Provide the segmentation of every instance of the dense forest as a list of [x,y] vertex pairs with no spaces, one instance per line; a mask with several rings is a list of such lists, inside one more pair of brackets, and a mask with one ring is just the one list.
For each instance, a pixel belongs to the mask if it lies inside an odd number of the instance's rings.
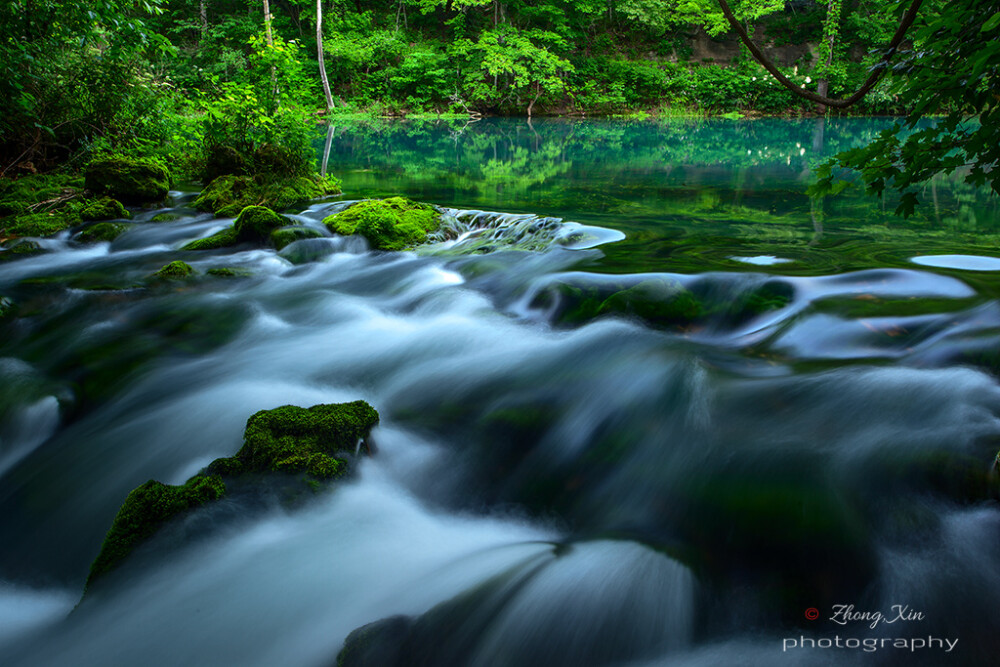
[[[209,180],[228,173],[310,175],[316,169],[312,139],[317,121],[345,116],[618,115],[727,115],[845,113],[909,115],[898,131],[839,159],[839,164],[859,170],[872,192],[892,187],[902,191],[938,172],[971,165],[970,183],[996,183],[997,106],[994,92],[998,66],[996,1],[875,3],[862,0],[740,0],[731,4],[709,0],[530,0],[506,2],[479,0],[312,1],[280,0],[119,0],[102,4],[22,0],[0,8],[0,176],[11,178],[54,170],[77,172],[96,156],[128,155],[162,161],[174,181]],[[828,108],[814,100],[848,96],[868,78],[870,83],[849,107]],[[836,192],[834,161],[822,167],[815,195]],[[909,135],[926,116],[948,114],[948,121]],[[757,43],[768,54],[764,62],[747,47]],[[917,200],[910,195],[899,210],[908,213]],[[18,213],[13,203],[0,213]]]

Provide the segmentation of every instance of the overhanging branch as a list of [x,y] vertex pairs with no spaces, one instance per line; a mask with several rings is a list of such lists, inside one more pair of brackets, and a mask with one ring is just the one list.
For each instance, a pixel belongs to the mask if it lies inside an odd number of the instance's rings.
[[727,20],[754,57],[776,80],[796,95],[819,104],[836,108],[846,108],[860,101],[877,83],[887,69],[888,65],[915,19],[923,0],[914,0],[902,18],[895,34],[881,60],[873,67],[870,75],[863,85],[850,97],[842,99],[832,99],[801,88],[782,74],[771,61],[753,41],[733,13],[726,0],[717,0]]

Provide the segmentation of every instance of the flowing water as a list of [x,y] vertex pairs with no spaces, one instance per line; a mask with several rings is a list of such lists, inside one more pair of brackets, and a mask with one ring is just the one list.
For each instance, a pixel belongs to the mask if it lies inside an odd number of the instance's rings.
[[[359,239],[325,238],[298,241],[281,252],[251,247],[184,253],[178,247],[229,224],[188,208],[193,191],[174,192],[174,222],[150,223],[155,211],[140,212],[132,229],[111,243],[79,244],[70,231],[44,242],[47,254],[0,264],[0,293],[16,301],[19,317],[0,319],[0,665],[332,665],[350,632],[374,621],[383,664],[554,665],[993,664],[1000,645],[1000,514],[993,460],[1000,448],[1000,273],[1000,206],[953,178],[927,185],[924,206],[909,222],[891,216],[893,203],[852,194],[816,206],[803,194],[811,165],[889,125],[880,119],[669,123],[564,121],[340,125],[316,142],[330,172],[343,177],[345,195],[293,211],[296,221],[322,230],[321,218],[361,197],[401,194],[447,207],[449,233],[413,253],[372,253]],[[80,600],[86,572],[124,496],[149,478],[179,484],[214,459],[236,453],[247,417],[259,409],[360,399],[380,410],[376,455],[359,463],[356,475],[294,508],[276,504],[248,509],[226,501],[194,513],[194,538],[146,549]],[[158,267],[181,257],[199,272],[193,280],[161,285],[146,280]],[[212,267],[246,269],[242,278],[214,277]],[[839,604],[869,617],[832,620]],[[625,291],[640,305],[613,307]]]

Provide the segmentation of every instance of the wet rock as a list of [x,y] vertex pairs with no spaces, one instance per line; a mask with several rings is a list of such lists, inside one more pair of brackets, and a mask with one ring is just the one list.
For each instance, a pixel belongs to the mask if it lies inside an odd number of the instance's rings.
[[81,231],[77,236],[77,240],[84,243],[89,243],[101,241],[109,242],[114,240],[129,229],[131,225],[116,223],[102,222],[90,226]]
[[121,157],[93,160],[86,169],[85,187],[96,194],[110,197],[131,205],[143,205],[162,201],[168,194],[170,178],[167,169],[157,162],[145,159],[133,159]]
[[426,240],[428,233],[437,230],[441,223],[441,212],[431,205],[418,203],[402,197],[395,197],[382,200],[367,200],[355,203],[345,210],[327,217],[323,221],[332,232],[345,236],[356,234],[363,236],[373,249],[386,250],[400,250],[418,245]]
[[195,273],[194,268],[182,261],[177,260],[166,265],[153,274],[154,277],[167,280],[182,280],[191,276]]
[[234,227],[230,226],[208,237],[201,239],[197,239],[188,243],[181,247],[181,250],[210,250],[233,246],[238,244],[240,240]]
[[131,217],[129,212],[125,208],[122,203],[115,199],[108,197],[93,200],[86,204],[80,211],[80,216],[83,221],[99,221],[117,219],[126,219]]
[[35,255],[42,254],[46,252],[37,242],[28,240],[18,240],[5,247],[0,250],[0,262],[13,260]]
[[[248,494],[248,489],[260,487],[271,489],[278,488],[284,498],[294,497],[296,490],[317,490],[322,483],[344,476],[348,471],[348,459],[356,452],[369,450],[367,441],[371,430],[379,421],[378,412],[363,400],[341,404],[323,404],[305,408],[289,405],[257,412],[248,419],[244,434],[244,444],[235,456],[216,460],[203,471],[182,485],[172,486],[151,480],[132,491],[117,514],[90,571],[87,586],[117,567],[137,548],[148,541],[165,526],[198,508],[236,493]],[[281,478],[277,487],[268,484],[268,477]]]
[[318,238],[322,238],[323,234],[319,231],[313,228],[304,226],[289,226],[274,230],[270,234],[270,244],[277,250],[281,250],[293,242],[304,239]]
[[233,227],[239,240],[262,243],[268,240],[273,232],[288,224],[288,219],[263,206],[248,206],[242,210],[234,222]]

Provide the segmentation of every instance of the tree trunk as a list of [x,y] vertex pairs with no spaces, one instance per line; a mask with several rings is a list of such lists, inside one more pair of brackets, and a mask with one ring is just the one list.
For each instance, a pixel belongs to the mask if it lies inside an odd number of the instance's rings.
[[201,32],[201,38],[204,42],[208,28],[207,15],[207,9],[205,0],[200,0],[200,10]]
[[322,163],[321,168],[321,176],[325,177],[327,174],[327,168],[331,150],[333,137],[336,130],[336,126],[329,125],[328,128],[325,143]]
[[269,0],[263,0],[264,20],[266,40],[268,45],[273,47],[273,37],[271,25],[272,16],[271,16]]
[[318,64],[328,112],[335,107],[324,62],[324,51],[322,25],[322,0],[316,0],[316,30],[317,48]]

